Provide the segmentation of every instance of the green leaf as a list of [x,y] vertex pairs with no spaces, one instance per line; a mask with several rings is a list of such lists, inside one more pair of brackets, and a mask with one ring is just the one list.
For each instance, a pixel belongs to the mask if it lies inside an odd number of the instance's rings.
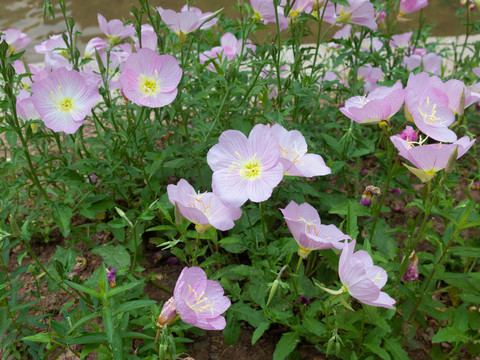
[[294,332],[289,332],[283,334],[280,340],[277,344],[276,348],[273,355],[273,360],[283,360],[287,358],[289,354],[293,352],[297,345],[300,341],[300,338],[298,334]]
[[124,312],[128,312],[151,305],[156,303],[155,301],[151,300],[133,300],[120,304],[118,307],[117,306],[113,315],[115,316]]
[[108,294],[108,297],[111,297],[121,292],[129,290],[141,284],[145,280],[141,280],[133,282],[117,287],[116,287],[110,290]]
[[358,230],[357,219],[357,213],[355,212],[356,206],[357,203],[352,200],[351,199],[348,203],[347,208],[347,228],[346,230],[348,235],[350,235],[352,239],[356,239],[357,236],[359,232]]
[[370,211],[368,207],[365,207],[359,204],[358,202],[349,200],[351,201],[346,201],[335,206],[330,209],[329,212],[331,214],[336,214],[342,216],[347,216],[348,214],[348,208],[350,204],[350,211],[358,217],[359,216],[370,216]]
[[385,341],[385,345],[386,347],[392,355],[393,359],[396,360],[400,360],[409,359],[408,353],[402,348],[400,344],[398,344],[395,340],[386,338]]
[[393,231],[389,228],[384,219],[382,219],[377,222],[377,225],[372,240],[371,245],[374,246],[390,260],[394,258],[395,254],[396,244],[395,239],[393,236]]
[[232,253],[240,253],[246,250],[248,250],[248,246],[244,243],[242,243],[242,240],[238,238],[232,237],[228,237],[221,239],[219,242],[223,249],[224,248],[227,252]]
[[236,315],[237,314],[232,314],[232,316],[227,316],[227,322],[223,332],[225,343],[230,346],[234,346],[238,340],[239,335],[241,331],[241,326]]
[[130,267],[130,256],[126,249],[121,245],[114,246],[112,245],[104,245],[94,248],[91,252],[95,254],[101,256],[106,264],[111,267],[117,269],[115,270],[119,270]]
[[260,326],[261,323],[266,321],[265,317],[261,311],[255,310],[247,304],[242,303],[238,302],[231,306],[231,311],[235,312],[236,316],[241,320],[247,321],[251,325],[256,328]]
[[252,336],[252,345],[254,345],[258,340],[264,333],[269,328],[270,324],[271,323],[265,322],[261,322],[257,328],[255,330]]
[[64,204],[54,203],[52,210],[52,217],[55,222],[59,228],[62,234],[65,238],[69,235],[70,231],[70,220],[73,215],[72,209],[68,206]]
[[312,317],[305,317],[303,323],[303,328],[308,331],[317,336],[322,337],[326,335],[326,327],[323,323],[316,319]]
[[84,344],[101,344],[106,342],[107,340],[105,333],[101,332],[103,333],[89,333],[88,335],[84,335],[72,338],[68,338],[67,337],[66,342],[71,345]]
[[449,252],[455,255],[459,256],[463,258],[464,257],[479,258],[480,256],[480,248],[471,247],[459,246],[454,246],[449,249]]
[[446,327],[448,328],[443,328],[438,331],[434,336],[432,340],[433,343],[448,342],[452,343],[455,342],[467,342],[471,340],[471,338],[467,336],[466,336],[464,332],[458,329],[451,327]]
[[50,334],[46,333],[39,333],[34,335],[33,335],[22,338],[22,341],[30,341],[44,343],[50,343],[52,339],[51,338]]
[[387,351],[380,347],[380,346],[370,343],[363,343],[364,348],[365,347],[373,353],[377,355],[379,357],[384,360],[391,360],[391,358]]
[[74,289],[90,295],[94,297],[99,299],[102,297],[100,293],[97,291],[93,289],[80,284],[78,284],[68,280],[64,280],[65,283]]
[[104,306],[102,310],[102,318],[105,332],[109,343],[113,343],[113,331],[114,333],[113,326],[113,321],[112,317],[111,308],[108,306]]

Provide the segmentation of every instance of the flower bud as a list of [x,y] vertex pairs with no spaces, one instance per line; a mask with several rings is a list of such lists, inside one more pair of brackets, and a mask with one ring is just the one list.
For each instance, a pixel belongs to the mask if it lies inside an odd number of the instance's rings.
[[163,306],[160,314],[157,321],[157,326],[162,327],[166,324],[172,324],[176,318],[178,316],[176,307],[174,297],[171,297]]
[[402,278],[402,282],[407,282],[405,281],[412,282],[417,281],[419,276],[418,271],[418,258],[414,251],[413,251],[409,258],[411,262],[410,263],[405,273]]
[[452,172],[455,166],[458,155],[458,146],[457,146],[451,155],[449,159],[445,168],[445,173],[447,173],[448,174]]

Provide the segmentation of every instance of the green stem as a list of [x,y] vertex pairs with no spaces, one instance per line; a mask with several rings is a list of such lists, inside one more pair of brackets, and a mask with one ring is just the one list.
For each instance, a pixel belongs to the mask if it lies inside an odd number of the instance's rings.
[[273,267],[272,262],[269,255],[268,245],[268,241],[266,232],[266,228],[265,211],[265,202],[261,202],[260,204],[259,202],[260,217],[261,215],[262,230],[266,255],[270,268],[272,268]]
[[381,198],[378,204],[377,204],[373,222],[372,227],[369,238],[369,242],[371,243],[375,232],[376,227],[386,195],[389,189],[390,182],[393,177],[394,169],[396,162],[393,162],[394,153],[392,144],[387,136],[386,138],[387,143],[388,159],[388,163],[387,178],[383,189]]

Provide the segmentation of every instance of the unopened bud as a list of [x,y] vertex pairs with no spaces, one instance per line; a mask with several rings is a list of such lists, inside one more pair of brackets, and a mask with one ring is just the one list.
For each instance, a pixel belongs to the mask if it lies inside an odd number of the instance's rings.
[[414,122],[413,117],[409,110],[408,110],[407,106],[404,106],[404,114],[407,121]]
[[452,172],[455,166],[457,158],[458,158],[458,144],[455,149],[451,155],[449,159],[445,168],[445,173],[449,174],[450,173]]
[[461,95],[458,111],[459,118],[461,116],[463,116],[465,108],[465,88],[464,88]]
[[172,296],[163,306],[160,314],[157,321],[157,325],[160,327],[164,327],[167,323],[169,325],[173,323],[177,316],[177,311],[174,298]]

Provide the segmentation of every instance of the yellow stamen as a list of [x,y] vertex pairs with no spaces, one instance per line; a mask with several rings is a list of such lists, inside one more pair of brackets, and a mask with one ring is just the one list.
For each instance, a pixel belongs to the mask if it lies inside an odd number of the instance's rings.
[[138,77],[139,85],[139,91],[145,95],[146,96],[153,96],[157,95],[160,90],[160,87],[161,79],[158,78],[158,73],[156,69],[155,71],[155,77],[145,76],[147,75],[142,74]]
[[76,108],[75,103],[72,97],[67,97],[69,96],[62,97],[61,91],[61,87],[59,84],[58,89],[58,94],[60,98],[59,100],[56,100],[53,91],[51,91],[51,95],[52,99],[55,104],[55,110],[59,111],[66,114],[66,113],[70,113]]
[[189,299],[185,302],[189,308],[190,308],[198,314],[203,312],[210,311],[213,316],[213,305],[205,295],[205,292],[202,292],[199,296],[196,291],[196,290],[191,288],[191,285],[189,285],[189,291],[188,295],[194,294],[194,302],[192,303],[188,301]]

